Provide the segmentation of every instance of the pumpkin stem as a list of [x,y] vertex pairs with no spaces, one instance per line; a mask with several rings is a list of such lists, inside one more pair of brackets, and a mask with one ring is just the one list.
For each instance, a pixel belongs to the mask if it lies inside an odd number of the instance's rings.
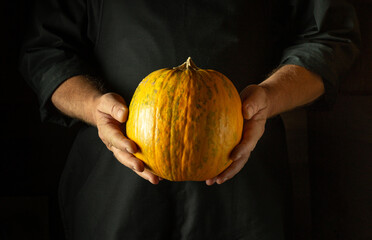
[[174,69],[183,71],[186,70],[197,70],[199,69],[196,65],[192,60],[191,57],[188,57],[186,61],[187,62],[185,62],[179,66],[172,68]]

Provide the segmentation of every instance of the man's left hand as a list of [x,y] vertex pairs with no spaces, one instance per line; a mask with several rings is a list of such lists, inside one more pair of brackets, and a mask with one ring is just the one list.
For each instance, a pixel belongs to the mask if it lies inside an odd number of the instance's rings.
[[265,89],[257,85],[250,85],[241,92],[242,106],[242,111],[244,119],[242,138],[240,142],[233,150],[230,155],[231,160],[233,161],[230,166],[217,176],[211,179],[206,180],[206,185],[213,185],[214,183],[221,184],[234,177],[244,166],[247,162],[258,141],[262,136],[264,132],[266,120],[268,117],[268,106],[269,106],[267,93]]

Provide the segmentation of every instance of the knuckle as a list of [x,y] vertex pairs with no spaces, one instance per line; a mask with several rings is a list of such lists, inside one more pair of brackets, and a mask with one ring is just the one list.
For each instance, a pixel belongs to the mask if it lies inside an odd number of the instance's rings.
[[114,118],[117,107],[117,104],[113,104],[111,107],[111,111],[110,112],[111,116],[113,116]]
[[106,141],[108,140],[102,139],[102,141],[110,151],[115,152],[115,149],[111,148],[114,147],[109,143],[111,142]]
[[98,129],[98,135],[100,139],[104,141],[104,135],[100,129],[98,127],[99,131]]
[[113,136],[110,136],[107,142],[110,146],[110,147],[115,146],[116,147],[114,143]]
[[124,138],[122,138],[121,141],[124,148],[127,149],[129,148],[130,150],[131,146],[129,142],[127,142],[129,141]]
[[111,144],[109,144],[105,141],[102,142],[105,144],[106,148],[110,150],[114,155],[115,156],[116,156],[115,153],[115,149],[113,148],[111,148],[113,147],[109,145]]

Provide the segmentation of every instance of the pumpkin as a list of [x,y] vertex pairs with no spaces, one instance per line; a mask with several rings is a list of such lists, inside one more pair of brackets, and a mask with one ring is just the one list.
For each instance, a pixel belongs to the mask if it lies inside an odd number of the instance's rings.
[[178,67],[162,69],[153,72],[142,80],[136,90],[130,103],[128,120],[126,124],[126,135],[138,145],[139,151],[133,155],[141,159],[152,172],[158,176],[173,181],[203,181],[216,176],[229,166],[232,162],[229,156],[232,150],[240,142],[243,125],[243,120],[240,97],[233,83],[226,76],[216,71],[199,69],[189,57],[186,62]]

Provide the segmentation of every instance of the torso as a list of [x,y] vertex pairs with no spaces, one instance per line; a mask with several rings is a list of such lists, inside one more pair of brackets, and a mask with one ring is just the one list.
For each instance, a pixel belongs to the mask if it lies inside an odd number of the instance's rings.
[[182,64],[190,55],[199,67],[218,70],[226,75],[235,85],[239,91],[250,83],[257,83],[263,80],[268,73],[279,64],[280,51],[286,36],[286,30],[288,26],[288,7],[281,1],[269,0],[258,0],[212,1],[200,0],[184,1],[164,0],[160,1],[140,0],[129,0],[125,1],[110,0],[102,2],[95,49],[95,57],[102,72],[102,76],[111,88],[123,95],[128,102],[140,81],[151,72],[161,68],[172,67]]

